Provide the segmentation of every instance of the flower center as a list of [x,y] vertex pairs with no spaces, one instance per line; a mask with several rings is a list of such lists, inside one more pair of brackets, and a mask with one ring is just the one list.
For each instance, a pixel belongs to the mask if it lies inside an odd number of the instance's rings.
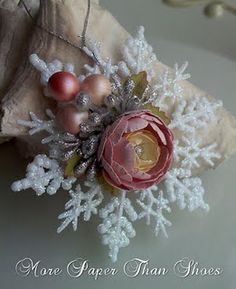
[[159,159],[160,155],[160,148],[157,140],[150,131],[146,130],[141,130],[136,132],[127,134],[126,138],[133,147],[134,148],[135,156],[135,169],[142,172],[146,172],[152,169],[157,163]]

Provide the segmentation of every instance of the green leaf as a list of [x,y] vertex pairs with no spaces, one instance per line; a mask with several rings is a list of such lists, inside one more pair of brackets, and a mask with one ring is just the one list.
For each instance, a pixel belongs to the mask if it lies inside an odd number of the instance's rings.
[[165,113],[166,112],[161,111],[160,108],[156,107],[151,104],[146,104],[145,106],[144,104],[144,109],[148,110],[153,114],[158,117],[167,125],[169,124],[171,120],[170,119]]
[[119,112],[118,111],[114,106],[111,110],[112,116],[116,118],[118,115],[119,117]]
[[148,85],[147,74],[147,72],[145,71],[143,71],[137,74],[131,75],[130,79],[134,82],[135,86],[133,90],[133,95],[134,95],[141,98],[143,95]]
[[119,190],[120,189],[118,189],[110,184],[106,181],[102,174],[99,174],[97,177],[97,179],[99,183],[102,188],[103,191],[111,193],[113,196],[117,195],[117,194]]
[[75,167],[78,163],[80,159],[80,156],[79,155],[75,153],[67,162],[66,166],[65,167],[64,173],[65,177],[70,177],[74,176],[74,169]]

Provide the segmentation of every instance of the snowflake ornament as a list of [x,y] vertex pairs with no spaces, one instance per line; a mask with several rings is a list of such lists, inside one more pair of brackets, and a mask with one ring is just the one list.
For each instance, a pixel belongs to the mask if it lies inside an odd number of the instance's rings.
[[194,133],[198,129],[203,128],[207,126],[208,122],[211,122],[214,117],[215,112],[218,108],[222,106],[222,102],[220,101],[211,102],[205,97],[194,96],[188,101],[181,99],[177,106],[175,110],[172,114],[172,121],[169,127],[173,130],[176,129],[181,131],[185,133],[185,134],[190,133]]
[[75,189],[76,190],[70,190],[69,193],[71,198],[65,205],[65,209],[66,211],[58,216],[60,220],[64,219],[64,220],[57,230],[58,233],[62,232],[71,222],[74,230],[76,232],[78,224],[78,219],[82,213],[84,221],[89,221],[92,214],[97,214],[98,211],[97,208],[101,203],[103,199],[103,194],[99,185],[94,188],[94,184],[89,183],[85,185],[90,189],[85,192],[81,189],[81,187],[79,183]]
[[72,185],[77,179],[73,177],[65,179],[63,175],[63,171],[59,164],[56,160],[48,158],[46,155],[37,155],[34,159],[32,163],[27,166],[27,171],[26,178],[15,182],[12,185],[12,189],[15,191],[19,191],[31,188],[35,191],[38,196],[39,196],[46,192],[50,195],[55,194],[60,187],[66,190],[71,189]]
[[181,167],[190,168],[200,167],[200,162],[203,161],[209,165],[214,167],[214,160],[218,159],[220,158],[220,154],[215,151],[217,145],[216,143],[212,143],[208,145],[202,146],[200,144],[198,140],[194,139],[192,140],[190,136],[186,136],[188,137],[183,137],[179,140],[175,140],[174,143],[174,153],[175,161],[177,162],[181,162]]
[[[135,231],[131,222],[135,222],[137,218],[137,214],[132,205],[130,201],[126,196],[126,192],[122,191],[119,196],[112,199],[105,207],[100,210],[100,216],[103,221],[98,227],[98,231],[102,236],[102,243],[109,246],[109,255],[114,263],[117,261],[117,256],[120,248],[125,247],[129,245],[129,239],[135,237]],[[125,215],[126,212],[127,218]]]
[[[214,120],[215,113],[222,103],[196,95],[183,98],[182,81],[191,77],[186,71],[188,63],[179,66],[176,64],[173,70],[166,69],[161,75],[155,75],[153,65],[156,60],[156,56],[144,36],[144,28],[140,26],[135,37],[130,37],[125,43],[121,52],[123,60],[114,65],[111,58],[103,59],[99,45],[89,40],[83,50],[93,61],[94,65],[85,65],[83,74],[76,76],[73,64],[64,64],[58,60],[46,63],[33,53],[30,58],[30,62],[41,74],[41,83],[46,97],[52,97],[55,101],[55,111],[47,110],[45,120],[40,119],[31,111],[29,120],[19,120],[18,123],[28,128],[30,136],[43,131],[48,135],[43,137],[42,142],[48,149],[48,155],[37,155],[28,166],[25,178],[12,183],[12,191],[19,191],[32,188],[39,197],[42,193],[54,194],[61,188],[68,191],[69,199],[65,206],[65,211],[57,217],[61,222],[56,232],[60,233],[70,225],[77,231],[80,220],[89,221],[94,215],[101,220],[98,229],[103,244],[108,246],[111,259],[115,263],[120,249],[129,245],[131,239],[136,235],[134,222],[143,218],[152,227],[156,236],[161,233],[167,238],[167,228],[172,225],[168,218],[171,212],[171,204],[175,202],[180,208],[189,210],[202,209],[207,211],[209,207],[204,200],[204,189],[201,179],[193,175],[194,170],[203,162],[212,166],[220,156],[216,151],[217,143],[203,144],[199,136],[199,129],[205,129],[208,124]],[[137,202],[132,202],[129,196],[133,193]],[[109,202],[104,203],[108,196]]]
[[168,199],[164,198],[163,195],[163,191],[158,191],[158,187],[154,185],[154,186],[145,190],[140,193],[140,196],[138,200],[137,198],[137,202],[140,206],[142,210],[139,214],[138,219],[146,218],[146,224],[149,225],[151,224],[151,219],[154,219],[155,224],[154,228],[154,232],[157,237],[160,231],[161,232],[162,232],[165,237],[168,237],[167,230],[166,232],[166,227],[171,226],[171,223],[163,214],[165,211],[169,213],[171,212],[171,208],[169,207],[169,203]]
[[163,110],[168,110],[168,101],[169,101],[173,104],[179,98],[180,98],[183,91],[183,89],[181,85],[181,81],[186,80],[190,78],[190,74],[185,72],[188,66],[188,62],[186,62],[181,66],[179,67],[176,63],[172,72],[168,69],[165,70],[164,73],[159,76],[158,83],[154,85],[153,91],[154,90],[158,96],[153,101],[154,104],[159,107]]

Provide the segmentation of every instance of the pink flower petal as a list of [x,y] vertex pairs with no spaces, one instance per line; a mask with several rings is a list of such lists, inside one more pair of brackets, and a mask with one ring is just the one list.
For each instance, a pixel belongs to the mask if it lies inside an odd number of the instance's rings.
[[119,141],[122,137],[126,129],[127,125],[126,117],[123,117],[114,122],[112,126],[110,127],[108,131],[109,135],[108,137],[111,139],[113,144],[115,144],[119,142]]
[[150,123],[150,124],[153,129],[154,130],[156,131],[159,137],[159,138],[164,145],[167,145],[167,141],[164,133],[156,124],[152,123]]
[[133,178],[140,180],[146,180],[150,179],[150,174],[144,172],[138,171],[137,171],[133,174]]
[[106,144],[107,136],[107,131],[105,131],[102,136],[101,141],[100,139],[100,143],[97,154],[98,160],[99,161],[101,160],[104,149]]
[[133,117],[135,118],[130,119],[128,123],[128,125],[125,132],[128,133],[143,129],[146,127],[147,127],[148,123],[145,119],[140,119],[142,118]]
[[112,180],[119,185],[121,184],[120,178],[118,177],[113,168],[105,159],[102,159],[102,165],[103,169],[107,172]]
[[132,177],[127,170],[116,162],[114,161],[112,165],[113,165],[113,168],[116,174],[119,175],[120,180],[121,184],[123,181],[128,182],[132,182],[133,178]]
[[113,156],[113,146],[111,142],[110,138],[107,138],[106,145],[104,149],[103,157],[104,157],[109,164],[113,163],[112,162]]
[[132,145],[124,138],[122,138],[114,147],[113,155],[113,159],[122,166],[124,166],[127,171],[129,171],[133,170],[135,161],[135,153]]
[[169,168],[171,161],[170,155],[171,157],[171,155],[167,147],[161,147],[160,157],[157,163],[157,164],[147,173],[150,174],[152,178],[156,178],[162,171],[167,171]]
[[151,114],[150,113],[146,113],[146,114],[141,115],[141,119],[142,118],[150,122],[154,122],[158,125],[162,125],[163,124],[162,120]]
[[119,184],[115,182],[114,181],[106,171],[103,171],[103,176],[108,183],[110,184],[114,187],[119,188],[117,189],[127,190],[127,187],[123,186],[125,185]]

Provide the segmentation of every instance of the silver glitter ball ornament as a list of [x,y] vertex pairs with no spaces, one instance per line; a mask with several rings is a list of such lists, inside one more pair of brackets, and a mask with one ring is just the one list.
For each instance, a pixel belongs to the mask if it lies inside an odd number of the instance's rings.
[[129,78],[126,82],[123,93],[124,95],[130,97],[128,96],[132,95],[135,85],[134,81],[130,79]]
[[92,136],[87,139],[87,140],[83,142],[82,147],[82,152],[84,157],[86,158],[91,156],[95,153],[96,153],[98,146],[98,142],[99,138],[96,136]]
[[129,105],[131,105],[132,107],[132,105],[136,106],[140,104],[140,100],[137,96],[133,96],[129,101]]
[[76,96],[75,101],[75,105],[80,109],[84,110],[88,110],[90,105],[91,105],[91,99],[89,95],[83,92],[81,92]]
[[64,161],[68,161],[73,155],[75,151],[74,150],[70,150],[70,151],[63,152],[61,156],[61,159]]
[[89,115],[89,120],[92,124],[99,125],[100,124],[102,120],[100,115],[97,113],[93,113]]
[[78,177],[84,174],[86,170],[87,169],[89,164],[87,163],[89,162],[83,162],[79,164],[75,167],[74,172],[77,177]]
[[94,162],[87,170],[86,174],[88,179],[90,180],[94,180],[97,174],[96,162]]
[[117,97],[113,95],[108,95],[104,100],[105,105],[109,108],[115,107],[117,104]]
[[80,124],[80,132],[85,133],[89,133],[91,131],[91,127],[90,126],[87,122],[84,122]]

